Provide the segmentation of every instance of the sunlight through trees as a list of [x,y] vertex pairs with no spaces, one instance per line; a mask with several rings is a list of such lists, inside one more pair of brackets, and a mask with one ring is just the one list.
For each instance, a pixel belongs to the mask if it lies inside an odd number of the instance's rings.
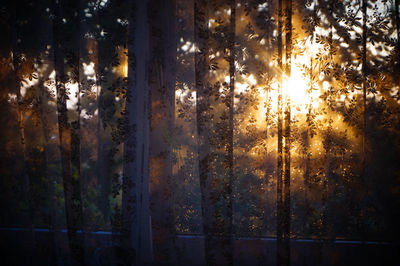
[[[390,265],[400,234],[396,216],[400,215],[400,30],[399,0],[138,0],[20,0],[0,4],[0,26],[3,31],[0,43],[0,117],[3,128],[0,132],[1,207],[0,232],[5,240],[1,247],[16,264],[65,265],[339,265],[347,264]],[[23,248],[14,248],[12,243],[24,243]],[[346,259],[346,248],[352,255]]]

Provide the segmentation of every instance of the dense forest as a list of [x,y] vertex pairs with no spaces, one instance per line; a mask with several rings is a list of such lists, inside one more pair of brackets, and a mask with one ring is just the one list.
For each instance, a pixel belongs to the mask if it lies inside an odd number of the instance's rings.
[[49,0],[16,0],[0,2],[0,122],[4,127],[0,132],[0,248],[4,265],[398,265],[400,245],[400,83],[400,0]]

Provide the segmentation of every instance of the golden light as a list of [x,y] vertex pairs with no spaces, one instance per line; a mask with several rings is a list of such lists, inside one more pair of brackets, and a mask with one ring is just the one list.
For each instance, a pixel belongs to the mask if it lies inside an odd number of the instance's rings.
[[118,73],[123,77],[125,78],[128,77],[128,50],[123,48],[119,48],[118,51],[118,56],[120,60],[120,64],[118,66],[114,66],[112,69],[113,74],[114,73]]
[[[283,80],[282,98],[285,104],[290,100],[291,112],[292,116],[304,115],[308,112],[310,107],[314,110],[319,106],[320,102],[321,88],[310,90],[310,82],[304,76],[300,68],[295,64],[293,64],[291,70],[292,74],[290,78],[284,77]],[[279,94],[279,86],[278,82],[274,82],[269,86],[268,90],[261,86],[257,86],[260,99],[256,116],[260,127],[265,121],[265,117],[267,110],[265,105],[265,101],[269,101],[271,106],[269,111],[275,113],[277,112],[277,105]],[[248,83],[251,83],[250,77],[248,81]]]
[[321,89],[312,89],[310,85],[310,81],[304,76],[302,71],[298,66],[298,64],[293,64],[291,68],[291,77],[284,77],[283,82],[283,98],[285,102],[290,101],[292,108],[292,114],[295,115],[301,113],[308,113],[309,105],[313,108],[317,108],[319,104],[319,98],[321,94]]
[[[304,117],[310,110],[314,111],[320,107],[321,101],[320,97],[323,91],[329,88],[329,83],[325,81],[321,86],[315,82],[311,89],[311,83],[307,72],[310,68],[314,68],[314,72],[317,72],[315,65],[312,66],[312,59],[316,53],[321,53],[323,50],[321,45],[314,43],[309,39],[303,43],[305,51],[302,55],[292,56],[291,65],[291,77],[283,76],[282,87],[282,94],[283,104],[286,105],[290,100],[291,112],[291,116],[294,118]],[[253,111],[257,119],[257,123],[261,128],[265,126],[266,113],[269,112],[276,113],[279,94],[280,83],[275,79],[271,84],[256,84],[254,77],[250,74],[243,83],[236,83],[236,92],[246,92],[243,88],[247,88],[254,85],[257,89],[259,94],[259,103],[256,110]],[[265,104],[265,103],[269,101],[270,107],[268,111]],[[318,75],[318,73],[313,73],[314,75]]]
[[[302,55],[292,56],[291,61],[291,73],[290,77],[284,77],[283,82],[283,89],[284,99],[289,100],[292,106],[292,114],[307,113],[311,104],[311,109],[317,108],[319,104],[319,100],[321,95],[321,90],[326,88],[319,88],[315,83],[312,89],[309,74],[304,72],[310,70],[301,69],[300,65],[306,66],[311,69],[315,69],[315,63],[313,66],[312,60],[317,53],[323,53],[323,46],[312,41],[309,37],[304,43],[304,47],[305,51]],[[319,73],[314,73],[312,74],[316,75]]]
[[121,68],[120,72],[123,78],[124,77],[128,77],[128,60],[124,60],[123,64],[122,62],[120,69]]

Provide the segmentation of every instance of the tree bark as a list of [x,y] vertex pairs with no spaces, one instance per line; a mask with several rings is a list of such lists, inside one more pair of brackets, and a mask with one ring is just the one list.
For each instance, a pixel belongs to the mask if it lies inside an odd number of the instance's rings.
[[[367,42],[367,0],[362,0],[362,13],[363,17],[362,30],[362,79],[363,101],[363,112],[362,135],[362,160],[361,164],[362,169],[361,172],[361,176],[362,180],[361,181],[366,190],[364,196],[365,196],[368,189],[365,176],[366,164],[366,146],[367,124],[367,74],[368,70],[367,61],[367,46],[366,48]],[[360,220],[361,226],[361,237],[364,242],[366,239],[366,233],[365,208],[360,207],[361,211],[360,215],[361,222]]]
[[20,172],[22,175],[24,190],[24,196],[22,201],[25,201],[27,212],[26,222],[30,230],[30,246],[32,251],[35,252],[36,243],[34,217],[35,210],[32,200],[31,178],[29,172],[28,166],[29,167],[25,134],[25,119],[24,100],[21,94],[22,79],[22,75],[26,75],[28,73],[22,73],[23,69],[20,67],[23,62],[21,47],[19,45],[22,41],[24,36],[21,36],[20,30],[21,20],[25,19],[19,13],[17,3],[11,3],[10,9],[12,13],[11,18],[12,28],[13,28],[10,39],[11,43],[11,50],[13,70],[12,74],[13,82],[13,91],[16,95],[16,111],[18,126],[18,137],[19,137],[22,159],[22,166]]
[[[47,199],[49,203],[50,212],[49,217],[48,223],[49,231],[51,235],[51,242],[53,249],[51,254],[52,258],[52,261],[57,262],[59,257],[58,246],[55,229],[57,226],[56,217],[55,194],[55,188],[54,184],[55,180],[51,174],[49,170],[49,166],[52,162],[52,158],[50,148],[50,140],[49,117],[48,103],[49,99],[47,90],[44,86],[45,77],[47,77],[50,75],[49,71],[43,73],[39,71],[38,83],[39,93],[39,102],[40,106],[39,113],[41,123],[41,127],[43,136],[43,151],[44,163],[43,163],[45,179],[47,183],[48,194]],[[52,70],[50,66],[48,70]]]
[[151,214],[152,218],[154,261],[157,263],[172,264],[176,259],[174,256],[174,236],[175,230],[174,226],[173,203],[173,183],[172,168],[173,164],[172,157],[171,137],[174,129],[175,103],[176,61],[177,42],[176,37],[176,0],[169,0],[165,1],[155,0],[151,0],[151,7],[151,34],[150,41],[152,50],[151,55],[151,129],[150,136],[151,140],[150,151],[150,155],[151,169],[150,173],[151,185],[151,202],[152,207]]
[[363,129],[362,136],[362,163],[363,171],[364,173],[365,163],[365,147],[366,135],[367,115],[367,103],[366,99],[367,93],[367,71],[368,67],[367,64],[367,56],[366,54],[367,50],[366,46],[367,42],[367,2],[366,0],[362,0],[362,13],[363,17],[362,32],[362,79],[363,101],[363,118],[362,131]]
[[283,75],[282,52],[283,48],[282,39],[282,20],[283,0],[278,0],[278,32],[277,36],[278,48],[278,71],[279,87],[277,103],[277,108],[278,116],[277,120],[278,126],[278,140],[277,175],[277,233],[277,265],[282,265],[283,255],[283,245],[282,241],[283,237],[283,199],[282,195],[283,187],[283,136],[282,131],[283,127],[282,114],[283,110],[282,105],[283,81]]
[[54,60],[57,97],[57,103],[58,123],[60,143],[61,160],[65,202],[65,207],[67,223],[69,245],[71,254],[75,264],[83,265],[85,260],[83,248],[78,238],[77,231],[81,225],[82,217],[82,206],[81,204],[79,190],[77,192],[77,181],[79,187],[79,180],[75,179],[72,173],[71,142],[71,127],[68,121],[67,107],[66,102],[68,97],[65,85],[64,54],[64,48],[62,44],[61,34],[63,34],[62,23],[63,14],[62,9],[62,3],[60,0],[54,2],[55,19],[53,25],[54,51]]
[[233,155],[234,147],[234,101],[235,79],[235,47],[236,25],[236,0],[230,0],[230,7],[231,13],[230,17],[229,48],[229,74],[230,78],[229,87],[229,117],[228,140],[228,147],[229,177],[228,192],[227,190],[228,202],[227,206],[228,212],[228,233],[230,238],[229,242],[229,249],[227,253],[227,261],[229,265],[233,265],[233,257],[234,241],[233,237],[234,233],[233,222],[233,200],[234,196],[233,189],[235,183],[234,170],[234,153]]
[[[283,204],[282,217],[280,221],[282,228],[282,236],[283,240],[281,244],[281,248],[278,248],[278,265],[290,265],[290,215],[290,171],[291,157],[290,153],[291,141],[291,111],[290,96],[288,92],[286,99],[286,103],[284,117],[285,122],[284,129],[284,149],[283,154],[284,162],[284,168],[282,190]],[[292,0],[287,0],[285,3],[285,37],[286,61],[284,73],[287,79],[289,79],[291,75],[291,64],[292,42]],[[292,88],[287,88],[285,89],[289,90]]]
[[90,52],[89,57],[89,61],[94,63],[94,67],[96,75],[95,78],[96,89],[97,105],[97,130],[96,134],[97,142],[97,174],[99,182],[101,188],[99,198],[99,204],[103,217],[104,224],[107,225],[110,223],[110,203],[108,198],[110,194],[110,189],[109,164],[106,160],[106,156],[105,145],[103,141],[103,134],[105,130],[103,121],[104,117],[105,106],[103,106],[104,97],[103,96],[103,88],[101,80],[98,52],[99,46],[95,39],[90,39],[88,42],[88,48]]
[[122,206],[123,245],[132,251],[134,257],[131,261],[137,265],[150,265],[152,261],[152,244],[150,210],[149,193],[149,112],[150,108],[149,104],[149,83],[148,76],[149,54],[149,29],[147,13],[148,1],[132,1],[129,22],[129,38],[134,41],[128,44],[128,82],[126,106],[126,121],[124,149]]
[[312,119],[312,106],[311,104],[312,100],[311,95],[313,88],[313,83],[312,79],[313,73],[313,61],[311,56],[310,63],[310,86],[308,94],[309,99],[309,103],[308,112],[306,115],[306,131],[303,138],[304,142],[303,153],[306,155],[302,158],[305,160],[304,171],[304,179],[305,203],[304,232],[307,237],[309,232],[308,230],[309,228],[308,219],[310,212],[309,192],[310,188],[310,173],[311,169],[310,138],[311,129],[310,125],[312,121],[309,120]]
[[397,31],[397,64],[400,65],[400,15],[399,11],[400,5],[400,0],[395,0],[395,16]]
[[209,76],[209,49],[208,44],[209,32],[208,23],[209,17],[208,4],[208,0],[194,0],[194,36],[197,47],[195,54],[195,75],[196,97],[196,117],[198,140],[198,153],[199,173],[201,197],[201,208],[203,224],[205,259],[207,265],[213,265],[215,261],[213,254],[212,234],[213,222],[212,208],[210,199],[211,185],[211,150],[209,124],[210,118],[210,113]]
[[[104,91],[106,88],[102,79],[106,65],[102,56],[105,52],[105,44],[100,41],[98,41],[94,38],[90,38],[87,44],[87,48],[89,52],[89,63],[94,62],[96,92],[98,113],[97,114],[97,130],[96,134],[97,142],[97,174],[101,188],[98,202],[103,216],[103,220],[106,225],[111,224],[111,208],[109,198],[111,190],[110,164],[111,159],[107,160],[107,149],[103,139],[106,125],[105,118],[106,107],[104,104]],[[101,25],[100,16],[98,13],[95,18],[97,25]]]

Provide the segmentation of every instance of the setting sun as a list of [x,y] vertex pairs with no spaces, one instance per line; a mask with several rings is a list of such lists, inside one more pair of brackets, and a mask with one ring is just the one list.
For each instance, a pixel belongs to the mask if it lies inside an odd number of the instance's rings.
[[318,98],[320,95],[320,90],[311,90],[309,84],[310,82],[306,80],[303,74],[299,68],[295,63],[292,67],[291,76],[288,78],[284,78],[283,85],[283,92],[285,100],[290,100],[292,106],[292,110],[293,114],[300,113],[306,113],[308,109],[308,105],[311,104],[313,108],[318,106]]

